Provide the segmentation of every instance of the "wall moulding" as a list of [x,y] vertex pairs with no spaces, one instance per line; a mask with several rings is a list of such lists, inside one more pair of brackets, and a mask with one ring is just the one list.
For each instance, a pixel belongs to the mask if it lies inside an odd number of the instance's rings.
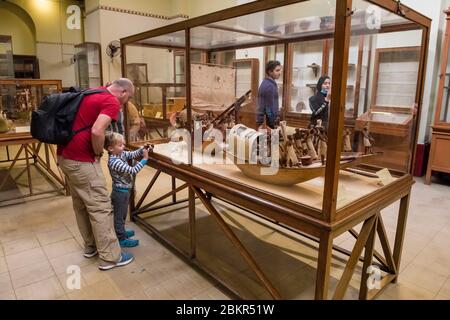
[[183,18],[188,19],[189,17],[188,15],[182,14],[178,14],[170,16],[168,16],[157,14],[146,12],[134,10],[120,8],[109,6],[100,5],[100,6],[86,12],[86,16],[98,10],[103,10],[117,12],[135,15],[143,16],[160,19],[166,20],[170,20],[179,18]]

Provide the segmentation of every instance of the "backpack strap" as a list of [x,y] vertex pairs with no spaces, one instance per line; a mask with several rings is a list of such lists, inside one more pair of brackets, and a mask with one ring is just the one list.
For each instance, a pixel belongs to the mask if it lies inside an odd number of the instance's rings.
[[[89,89],[82,91],[81,94],[83,97],[88,95],[100,93],[109,92],[107,89]],[[77,134],[82,131],[92,128],[93,124],[84,127],[77,130],[73,131],[72,136],[76,135]]]

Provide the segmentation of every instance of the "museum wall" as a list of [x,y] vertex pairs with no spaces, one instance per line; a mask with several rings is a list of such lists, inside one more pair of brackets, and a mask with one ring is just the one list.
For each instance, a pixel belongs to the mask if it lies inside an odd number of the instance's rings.
[[34,24],[30,17],[26,18],[26,12],[18,7],[4,2],[0,2],[0,34],[5,35],[10,35],[12,38],[13,53],[19,55],[35,55],[36,53]]

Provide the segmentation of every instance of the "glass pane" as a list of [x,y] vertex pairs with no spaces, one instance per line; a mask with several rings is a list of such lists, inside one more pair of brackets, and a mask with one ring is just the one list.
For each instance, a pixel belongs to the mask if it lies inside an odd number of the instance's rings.
[[0,34],[0,78],[14,78],[14,66],[13,55],[12,40],[10,36],[1,36]]
[[100,58],[100,45],[95,43],[84,43],[76,46],[75,47],[76,66],[77,84],[81,89],[94,88],[102,85],[101,73]]
[[450,97],[449,93],[450,87],[450,49],[449,51],[449,57],[446,68],[445,81],[444,85],[442,103],[440,112],[440,116],[439,118],[441,122],[445,122],[450,123],[450,115],[449,108]]
[[29,82],[21,81],[16,79],[14,80],[0,80],[0,134],[7,133],[20,133],[29,132],[30,128],[31,115],[32,111],[38,108],[45,96],[58,92],[58,82],[56,81],[52,84],[43,84],[38,81]]
[[323,73],[323,60],[324,40],[315,40],[296,43],[293,46],[293,67],[292,74],[291,97],[291,103],[289,111],[292,112],[307,114],[310,118],[311,110],[309,100],[316,92],[317,81]]
[[[416,118],[416,89],[418,81],[420,50],[422,29],[401,17],[396,16],[364,0],[355,0],[353,3],[354,11],[351,28],[352,34],[349,54],[346,97],[346,116],[353,117],[354,106],[358,105],[357,117],[355,123],[347,122],[343,134],[343,142],[341,154],[341,170],[339,181],[337,207],[340,208],[353,201],[375,191],[379,188],[394,181],[409,171]],[[390,33],[382,29],[383,25],[389,25]],[[407,22],[411,24],[409,29],[402,26]],[[360,91],[357,97],[356,89]],[[354,86],[351,90],[349,84]],[[353,93],[353,97],[348,96]]]
[[184,50],[177,50],[146,46],[135,46],[131,45],[125,47],[127,60],[127,75],[133,82],[136,88],[135,93],[126,109],[128,130],[126,139],[130,143],[141,144],[146,141],[168,137],[170,132],[170,116],[175,112],[180,110],[184,107],[185,95]]

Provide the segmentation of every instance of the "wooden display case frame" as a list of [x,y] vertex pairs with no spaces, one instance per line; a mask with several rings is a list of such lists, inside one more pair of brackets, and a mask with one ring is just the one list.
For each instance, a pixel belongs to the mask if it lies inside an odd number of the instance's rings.
[[[28,197],[39,196],[45,194],[58,192],[63,193],[67,191],[64,175],[57,165],[57,158],[55,146],[40,142],[32,137],[30,132],[25,132],[17,133],[8,133],[0,134],[0,147],[5,147],[6,151],[7,159],[0,162],[5,162],[9,163],[7,170],[8,174],[20,161],[25,161],[25,167],[24,172],[27,172],[28,194],[23,195],[18,198],[10,199],[4,199],[0,200],[0,204],[7,203]],[[62,80],[22,79],[0,79],[0,85],[19,85],[23,86],[56,85],[58,93],[62,91]],[[31,171],[31,167],[35,167],[42,175],[46,177],[53,187],[53,189],[46,191],[36,191],[32,184]],[[11,158],[10,149],[11,146],[20,146],[15,155]],[[0,191],[6,181],[6,174],[4,180],[0,180]]]
[[[329,134],[324,192],[321,211],[257,188],[250,188],[235,181],[213,175],[192,164],[192,152],[189,153],[187,164],[174,164],[169,157],[154,153],[149,165],[157,170],[141,197],[131,204],[131,219],[162,242],[176,251],[190,263],[208,272],[207,268],[203,268],[196,258],[196,221],[195,198],[199,199],[227,236],[273,298],[280,299],[281,295],[256,262],[251,254],[233,232],[214,207],[211,197],[216,197],[295,230],[314,237],[319,243],[315,293],[315,299],[327,299],[333,248],[337,249],[332,240],[344,232],[350,232],[357,240],[351,252],[345,252],[349,257],[343,274],[333,295],[333,299],[343,299],[357,262],[363,260],[363,271],[376,259],[387,273],[381,280],[381,289],[369,289],[367,285],[368,273],[362,272],[359,299],[366,299],[375,297],[386,288],[387,284],[398,280],[411,188],[414,182],[411,169],[414,159],[410,162],[407,173],[395,175],[395,181],[341,208],[337,208],[337,195],[340,169],[339,165],[344,125],[344,111],[338,107],[331,107],[330,112]],[[192,28],[300,2],[301,0],[281,0],[277,1],[256,1],[177,23],[121,39],[122,52],[126,52],[125,47],[141,40],[184,30],[186,53],[191,51],[190,32]],[[338,105],[345,104],[345,94],[347,83],[348,56],[350,35],[352,0],[336,1],[334,40],[334,50],[343,54],[333,56],[333,70],[332,103]],[[189,202],[189,225],[190,235],[188,252],[177,247],[141,215],[146,212],[170,206],[185,201]],[[391,0],[367,0],[394,14],[399,13],[414,23],[383,27],[379,32],[390,32],[396,30],[423,30],[416,100],[418,108],[416,122],[420,117],[428,43],[431,20],[399,2]],[[388,240],[382,218],[381,210],[398,201],[400,202],[394,245],[392,251]],[[144,204],[146,199],[162,172],[172,176],[172,191]],[[282,44],[287,48],[289,43],[300,41],[301,37],[285,39],[281,38],[265,42],[215,48],[210,51],[222,51],[277,44]],[[191,106],[190,73],[187,67],[186,80],[186,100],[188,108],[188,125],[192,121]],[[374,239],[377,234],[381,242],[384,254],[374,251]],[[188,188],[188,199],[176,199],[177,192]],[[361,232],[357,232],[352,228],[363,222]],[[414,149],[417,139],[417,124],[413,135]],[[220,283],[226,285],[212,273],[208,273]],[[126,65],[126,56],[122,55],[122,66]],[[171,197],[172,201],[168,203],[160,202]],[[184,184],[177,186],[176,179],[181,180]],[[187,53],[186,65],[190,65],[190,59]],[[284,72],[284,83],[290,76]],[[232,31],[246,33],[245,29]],[[365,247],[364,257],[360,256]]]
[[[432,135],[431,146],[426,175],[425,180],[425,184],[430,184],[433,170],[434,171],[450,173],[450,122],[442,121],[441,119],[442,107],[444,96],[444,91],[447,90],[446,109],[446,113],[450,112],[449,96],[450,94],[450,84],[445,82],[447,74],[447,66],[450,62],[449,55],[450,33],[450,7],[444,12],[446,15],[446,26],[441,57],[441,67],[439,76],[438,93],[436,101],[435,113],[432,127]],[[447,114],[444,114],[444,119],[447,118]]]

